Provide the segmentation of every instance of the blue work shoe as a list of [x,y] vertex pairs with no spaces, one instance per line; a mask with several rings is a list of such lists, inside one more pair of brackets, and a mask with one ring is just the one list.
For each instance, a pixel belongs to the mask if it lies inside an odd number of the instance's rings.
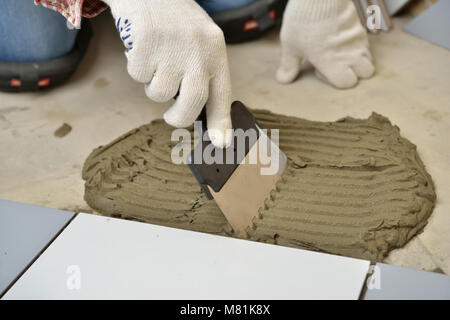
[[87,48],[91,33],[89,21],[84,21],[80,31],[69,27],[64,17],[58,13],[43,7],[37,6],[31,0],[7,0],[2,2],[0,13],[0,91],[30,91],[48,87],[63,82],[74,72]]
[[225,38],[228,43],[234,43],[252,40],[259,37],[274,26],[281,18],[288,0],[196,0],[224,32]]

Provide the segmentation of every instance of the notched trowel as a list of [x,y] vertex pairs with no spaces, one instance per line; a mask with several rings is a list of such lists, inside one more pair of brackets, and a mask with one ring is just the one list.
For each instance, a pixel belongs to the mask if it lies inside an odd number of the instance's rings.
[[[236,235],[240,237],[245,237],[247,228],[252,228],[254,217],[259,217],[259,210],[264,206],[265,200],[269,198],[272,190],[276,189],[276,183],[281,180],[282,175],[286,167],[287,160],[286,156],[279,148],[275,142],[268,138],[267,134],[259,125],[250,111],[240,102],[236,101],[231,105],[231,116],[233,128],[233,141],[231,146],[225,149],[215,148],[209,139],[205,139],[206,125],[206,116],[204,110],[198,120],[196,127],[197,136],[195,146],[188,159],[188,165],[201,186],[204,193],[209,200],[214,199],[232,227]],[[272,138],[274,138],[274,130],[272,130]],[[199,135],[197,129],[201,129]]]

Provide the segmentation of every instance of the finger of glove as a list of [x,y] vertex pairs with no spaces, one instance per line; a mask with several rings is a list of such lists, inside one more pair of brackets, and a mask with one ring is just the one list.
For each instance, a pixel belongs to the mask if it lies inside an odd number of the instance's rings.
[[344,64],[340,63],[332,63],[328,64],[322,65],[319,66],[315,65],[316,70],[316,74],[320,79],[329,83],[337,88],[341,89],[345,89],[354,87],[358,82],[358,78],[354,71],[348,66]]
[[189,127],[197,118],[204,106],[208,98],[209,93],[208,90],[208,76],[201,74],[190,73],[185,76],[181,83],[179,94],[175,102],[164,114],[165,121],[170,125],[179,128]]
[[370,78],[375,72],[375,68],[373,64],[367,57],[363,56],[358,56],[355,60],[351,65],[352,68],[356,74],[359,78]]
[[276,76],[277,81],[281,83],[285,83],[285,84],[293,82],[298,76],[301,70],[302,63],[302,59],[301,55],[293,50],[283,46],[282,51],[280,65],[277,71]]
[[150,83],[147,83],[145,87],[145,91],[148,97],[152,100],[156,102],[166,102],[172,99],[176,95],[180,88],[181,76],[166,69],[160,71],[158,70],[153,77]]
[[136,61],[144,61],[133,57],[136,52],[131,52],[127,54],[128,61],[127,66],[127,70],[130,76],[136,81],[142,83],[150,83],[153,77],[156,70],[156,67],[151,66],[146,63],[140,63]]
[[230,146],[232,141],[232,126],[230,110],[231,112],[231,81],[228,66],[226,65],[210,80],[210,95],[206,107],[208,132],[212,143],[216,146],[222,148]]

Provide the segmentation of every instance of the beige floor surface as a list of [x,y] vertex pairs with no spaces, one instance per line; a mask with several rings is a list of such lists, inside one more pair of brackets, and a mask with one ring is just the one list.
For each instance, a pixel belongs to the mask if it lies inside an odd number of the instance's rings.
[[[348,116],[366,118],[374,111],[389,117],[393,123],[399,126],[403,135],[418,146],[418,151],[434,180],[438,196],[438,203],[423,233],[416,237],[404,248],[394,250],[385,261],[392,264],[427,270],[442,270],[450,275],[450,149],[448,140],[450,136],[450,52],[401,31],[406,19],[395,19],[395,31],[370,38],[377,68],[376,76],[353,89],[344,91],[337,90],[321,82],[309,71],[304,73],[298,81],[290,85],[277,85],[274,75],[279,59],[280,51],[277,29],[258,41],[228,47],[231,68],[234,96],[250,107],[268,109],[276,112],[314,120],[329,121]],[[147,99],[141,84],[133,82],[126,73],[126,60],[111,18],[105,14],[94,20],[95,37],[80,68],[66,85],[41,93],[13,94],[0,93],[0,198],[61,209],[92,212],[83,199],[84,186],[81,177],[81,168],[85,159],[94,148],[111,140],[131,129],[161,117],[168,104],[155,104]],[[54,131],[65,122],[74,127],[67,136],[60,138],[54,137]]]

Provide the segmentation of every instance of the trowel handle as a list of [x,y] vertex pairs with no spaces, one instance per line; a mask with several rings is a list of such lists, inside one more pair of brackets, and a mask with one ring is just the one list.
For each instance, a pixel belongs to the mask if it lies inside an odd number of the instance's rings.
[[[250,139],[245,139],[244,144],[245,149],[243,154],[239,154],[236,150],[232,153],[232,163],[227,163],[227,150],[235,147],[236,131],[233,135],[233,142],[229,149],[222,149],[222,162],[209,164],[204,163],[203,159],[195,159],[196,155],[202,157],[205,149],[211,145],[211,141],[205,141],[202,139],[196,144],[189,158],[189,167],[204,191],[209,200],[213,198],[208,191],[207,186],[211,187],[215,192],[219,192],[223,186],[228,180],[259,137],[259,132],[256,121],[252,113],[240,102],[236,100],[231,107],[231,116],[233,129],[240,129],[244,132],[250,129],[255,130],[255,142]],[[206,112],[204,108],[198,118],[202,123],[202,127],[201,137],[206,130]],[[216,150],[218,152],[217,147],[214,147]]]

